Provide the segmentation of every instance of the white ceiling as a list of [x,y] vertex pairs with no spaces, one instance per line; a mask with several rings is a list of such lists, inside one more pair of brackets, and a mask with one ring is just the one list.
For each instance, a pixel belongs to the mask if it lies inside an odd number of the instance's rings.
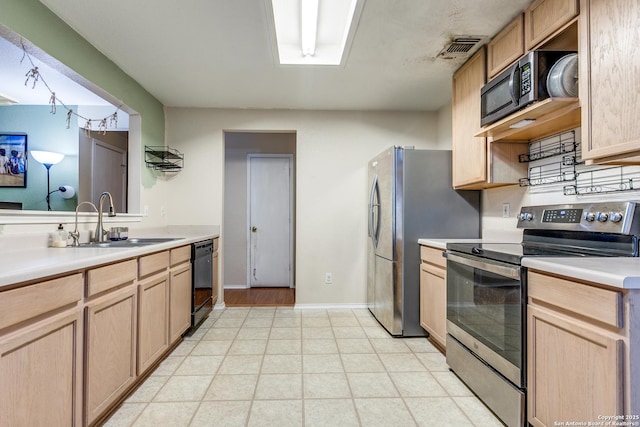
[[335,67],[279,66],[269,23],[267,0],[156,0],[152,3],[127,0],[40,0],[44,4],[167,106],[186,107],[361,110],[436,110],[451,100],[451,75],[462,61],[436,59],[438,53],[453,35],[494,35],[528,4],[529,0],[366,0],[346,65]]

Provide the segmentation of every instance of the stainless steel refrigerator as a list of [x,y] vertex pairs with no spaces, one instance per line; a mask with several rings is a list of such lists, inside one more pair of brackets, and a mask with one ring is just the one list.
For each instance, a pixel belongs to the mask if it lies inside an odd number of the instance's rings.
[[423,336],[427,333],[420,326],[420,254],[418,238],[477,238],[480,234],[480,191],[456,191],[452,189],[451,150],[422,150],[396,147],[392,147],[370,160],[368,170],[369,190],[368,227],[368,257],[367,302],[369,310],[392,336]]

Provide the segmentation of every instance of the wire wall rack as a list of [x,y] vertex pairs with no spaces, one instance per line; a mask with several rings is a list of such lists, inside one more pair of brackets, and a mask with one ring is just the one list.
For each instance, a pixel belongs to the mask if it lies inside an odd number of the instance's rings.
[[538,140],[530,141],[528,152],[519,156],[519,162],[523,163],[535,161],[570,153],[576,153],[578,144],[576,141],[576,134],[575,130],[562,133]]
[[157,170],[167,172],[178,172],[184,167],[184,155],[177,150],[166,146],[145,146],[145,162],[148,167]]
[[[528,169],[528,177],[519,179],[519,185],[523,187],[556,184],[576,180],[576,165],[579,163],[577,154],[578,148],[575,131],[565,132],[541,139],[530,142],[528,152],[519,156],[519,163],[535,162]],[[540,164],[543,159],[553,159],[544,164]]]
[[615,167],[578,171],[574,185],[567,185],[563,187],[564,195],[574,195],[578,196],[585,195],[614,193],[640,190],[640,169],[622,166]]
[[549,163],[542,165],[529,167],[528,177],[519,179],[519,183],[520,187],[546,185],[570,181],[574,181],[577,175],[575,167],[576,163],[576,159],[575,156],[568,155],[563,157],[560,161]]

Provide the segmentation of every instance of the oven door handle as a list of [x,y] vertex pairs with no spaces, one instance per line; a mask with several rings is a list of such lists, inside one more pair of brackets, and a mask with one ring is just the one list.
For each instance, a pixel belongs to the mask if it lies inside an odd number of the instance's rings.
[[520,267],[515,267],[504,265],[485,262],[456,255],[446,251],[444,254],[448,260],[467,266],[490,272],[498,275],[514,279],[520,279]]

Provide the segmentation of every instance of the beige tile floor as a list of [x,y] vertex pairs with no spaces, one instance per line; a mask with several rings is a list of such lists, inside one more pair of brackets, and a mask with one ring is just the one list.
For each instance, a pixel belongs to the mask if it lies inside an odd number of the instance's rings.
[[320,310],[298,310],[291,308],[255,308],[216,309],[192,337],[187,337],[139,388],[122,405],[107,422],[106,426],[164,427],[193,426],[268,426],[472,426],[485,427],[502,425],[448,368],[443,355],[424,338],[391,338],[366,309]]

